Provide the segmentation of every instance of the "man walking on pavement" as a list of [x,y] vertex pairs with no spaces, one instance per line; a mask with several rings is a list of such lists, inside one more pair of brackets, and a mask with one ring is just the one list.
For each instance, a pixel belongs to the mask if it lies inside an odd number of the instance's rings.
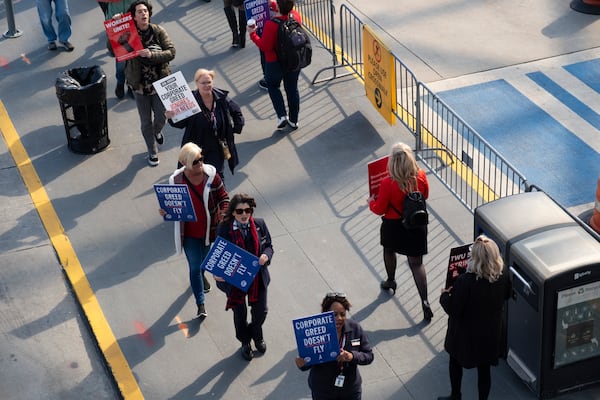
[[169,62],[174,59],[176,52],[174,46],[165,29],[158,25],[149,22],[152,15],[152,5],[146,0],[136,0],[130,6],[128,12],[131,12],[143,45],[144,49],[138,52],[137,57],[127,60],[126,68],[126,76],[128,84],[132,87],[141,123],[141,129],[148,151],[148,162],[151,167],[159,165],[158,152],[158,145],[162,144],[164,140],[162,132],[166,120],[164,107],[152,84],[154,82],[170,74]]
[[[54,51],[57,50],[56,40],[58,39],[60,45],[70,52],[74,50],[74,46],[69,41],[71,34],[71,18],[69,12],[67,0],[36,0],[38,13],[43,32],[47,38],[48,44],[48,50]],[[54,3],[54,12],[55,18],[58,24],[58,36],[53,25],[52,18],[53,14],[52,3]]]

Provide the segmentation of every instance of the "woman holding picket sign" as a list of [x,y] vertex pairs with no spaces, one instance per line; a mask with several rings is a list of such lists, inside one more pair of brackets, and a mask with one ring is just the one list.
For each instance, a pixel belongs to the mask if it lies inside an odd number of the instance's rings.
[[358,369],[358,365],[368,365],[373,362],[374,356],[368,337],[359,323],[347,317],[351,305],[344,292],[329,292],[323,299],[321,305],[321,312],[333,311],[340,352],[336,361],[307,366],[305,360],[300,357],[296,357],[295,362],[298,368],[304,371],[310,369],[308,381],[313,400],[331,400],[335,399],[346,400],[360,400],[362,396],[362,379]]
[[388,163],[389,176],[383,179],[377,195],[368,199],[370,209],[373,213],[383,216],[380,231],[380,242],[383,247],[383,255],[387,278],[380,286],[384,290],[391,290],[395,293],[397,286],[395,277],[397,262],[396,253],[406,255],[421,301],[425,321],[432,320],[433,313],[429,305],[426,272],[423,262],[423,255],[427,253],[427,225],[409,229],[402,223],[404,202],[408,193],[419,191],[424,199],[428,199],[429,185],[425,171],[418,167],[414,154],[410,146],[403,143],[395,143],[392,148]]
[[[242,343],[241,352],[242,357],[248,361],[252,361],[254,354],[251,344],[252,339],[257,351],[264,354],[267,350],[263,335],[262,327],[268,311],[267,304],[267,287],[270,282],[270,276],[268,268],[274,252],[269,231],[263,218],[253,218],[253,211],[256,206],[255,199],[244,193],[234,195],[231,199],[222,223],[217,227],[217,235],[258,257],[260,269],[247,291],[245,292],[215,276],[218,288],[226,293],[227,297],[226,310],[233,309],[234,325],[237,339]],[[247,323],[247,311],[246,296],[251,307],[251,322]]]
[[[264,76],[267,86],[268,92],[278,119],[277,124],[277,129],[280,130],[288,126],[293,130],[298,129],[298,120],[300,104],[300,99],[298,87],[298,81],[300,70],[292,71],[284,71],[278,59],[277,52],[279,25],[288,21],[291,17],[301,25],[301,18],[298,12],[294,10],[294,0],[277,0],[278,11],[273,19],[266,21],[263,27],[262,37],[258,35],[256,25],[248,27],[250,38],[264,54],[265,60]],[[287,114],[283,97],[280,90],[280,86],[282,81],[285,89],[289,111],[289,119]]]
[[[203,318],[207,317],[204,294],[210,290],[210,285],[201,268],[202,263],[210,247],[210,243],[215,240],[217,225],[228,206],[229,198],[222,181],[214,166],[204,163],[202,149],[192,142],[186,144],[180,149],[178,161],[184,166],[173,172],[169,179],[169,184],[185,184],[188,188],[197,220],[193,222],[174,222],[174,233],[176,252],[180,255],[182,248],[188,262],[190,283],[197,307],[197,312],[195,318]],[[166,211],[159,208],[159,214],[164,217]]]

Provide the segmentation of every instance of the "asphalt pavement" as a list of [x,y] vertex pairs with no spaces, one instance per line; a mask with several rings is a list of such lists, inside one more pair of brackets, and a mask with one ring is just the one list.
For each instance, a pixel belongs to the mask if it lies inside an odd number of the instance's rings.
[[[134,101],[115,99],[114,61],[106,52],[100,7],[92,0],[71,1],[74,52],[48,52],[33,0],[14,1],[16,23],[24,34],[16,39],[0,39],[0,167],[2,211],[0,241],[0,398],[5,399],[308,399],[307,375],[293,365],[296,352],[291,320],[318,312],[322,295],[331,290],[346,292],[352,304],[351,317],[361,322],[374,346],[375,362],[362,368],[364,399],[432,399],[448,393],[447,354],[442,350],[447,320],[437,301],[444,282],[449,249],[473,240],[473,215],[430,173],[430,200],[429,253],[425,258],[434,317],[430,324],[424,323],[416,289],[406,262],[399,262],[395,297],[378,289],[385,274],[379,242],[379,218],[369,212],[366,163],[387,154],[396,141],[414,142],[411,134],[401,125],[390,127],[368,102],[362,85],[351,76],[311,86],[311,80],[319,69],[331,65],[331,56],[316,44],[313,62],[300,76],[301,105],[300,130],[282,133],[275,130],[276,120],[268,95],[256,85],[261,76],[258,51],[251,41],[241,50],[229,49],[230,35],[220,1],[154,1],[153,21],[167,28],[178,52],[171,66],[191,81],[195,68],[206,67],[216,70],[215,86],[226,89],[241,106],[247,123],[237,141],[240,163],[234,175],[225,173],[229,193],[246,192],[257,198],[256,215],[265,218],[273,238],[272,282],[269,288],[269,314],[264,328],[268,352],[249,363],[241,358],[230,312],[225,312],[225,295],[214,289],[206,297],[208,316],[204,321],[193,320],[195,305],[190,291],[185,258],[174,254],[171,226],[159,217],[152,184],[166,182],[176,163],[182,131],[167,126],[157,168],[148,166]],[[443,88],[459,79],[464,86],[478,79],[484,71],[489,74],[574,53],[593,58],[600,41],[597,17],[573,12],[566,2],[460,2],[356,1],[347,4],[383,32],[391,46],[423,82]],[[56,76],[67,69],[99,64],[107,74],[109,148],[91,156],[69,151],[55,90]],[[492,371],[493,386],[490,400],[536,398],[504,362]],[[595,386],[559,397],[570,400],[600,399],[600,389]],[[463,399],[476,399],[476,373],[465,371]],[[0,27],[6,28],[6,9],[0,6]]]

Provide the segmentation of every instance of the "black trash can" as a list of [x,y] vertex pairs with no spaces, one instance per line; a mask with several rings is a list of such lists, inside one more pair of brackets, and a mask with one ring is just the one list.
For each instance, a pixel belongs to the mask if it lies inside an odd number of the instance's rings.
[[68,147],[72,152],[84,154],[92,154],[104,150],[109,144],[107,117],[106,92],[106,76],[99,66],[76,68],[60,73],[56,81],[56,91],[66,132]]

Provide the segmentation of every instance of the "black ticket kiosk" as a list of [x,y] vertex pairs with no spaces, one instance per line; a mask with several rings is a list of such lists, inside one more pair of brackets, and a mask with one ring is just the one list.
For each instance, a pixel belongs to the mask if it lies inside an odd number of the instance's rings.
[[516,374],[541,398],[547,398],[600,381],[600,243],[572,217],[543,192],[529,192],[504,198],[482,205],[475,210],[475,235],[485,233],[499,245],[504,259],[511,272],[514,294],[507,307],[507,362]]

